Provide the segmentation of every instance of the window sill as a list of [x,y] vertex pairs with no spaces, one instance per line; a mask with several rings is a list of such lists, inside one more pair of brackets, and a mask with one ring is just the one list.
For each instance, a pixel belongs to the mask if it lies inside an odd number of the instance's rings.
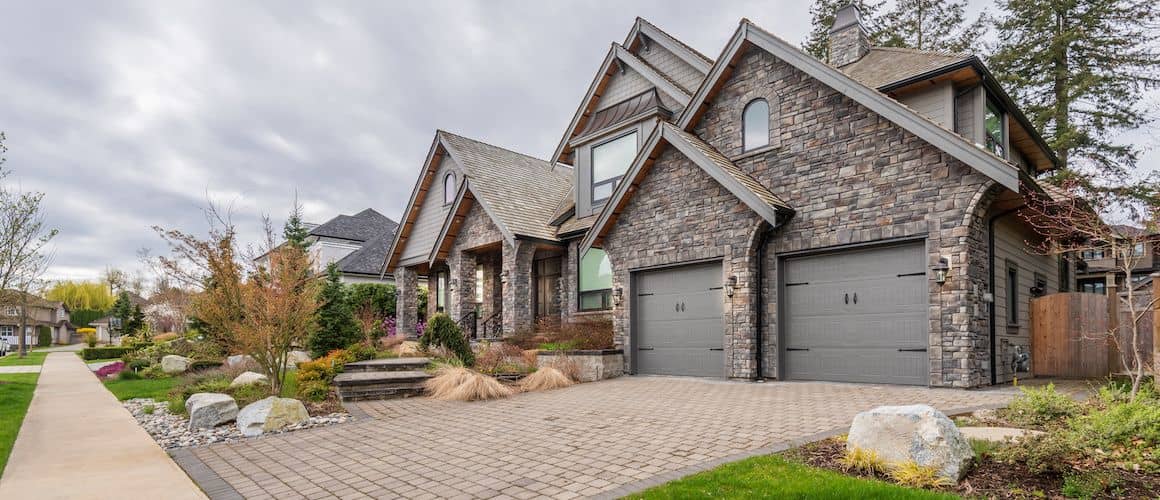
[[581,316],[579,317],[589,316],[606,315],[612,313],[613,309],[602,309],[598,310],[585,310],[574,312],[572,316]]
[[748,151],[732,157],[730,157],[730,161],[734,161],[734,162],[762,155],[779,149],[778,146],[769,145],[754,150]]

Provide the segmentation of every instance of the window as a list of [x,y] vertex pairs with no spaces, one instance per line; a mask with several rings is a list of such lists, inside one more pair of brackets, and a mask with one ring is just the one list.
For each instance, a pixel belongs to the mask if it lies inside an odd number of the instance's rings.
[[1151,276],[1147,274],[1137,274],[1132,276],[1131,280],[1133,284],[1137,284],[1151,280]]
[[1085,293],[1106,294],[1106,283],[1102,280],[1098,281],[1091,281],[1081,282],[1079,285],[1079,291]]
[[1081,252],[1081,257],[1085,260],[1099,260],[1105,258],[1105,251],[1101,249],[1099,250],[1085,250]]
[[475,303],[481,303],[484,301],[484,269],[482,265],[477,265],[475,271]]
[[988,99],[984,119],[985,147],[998,156],[1006,158],[1005,143],[1004,115],[998,106]]
[[455,199],[457,192],[457,188],[456,177],[454,173],[447,173],[444,178],[444,204],[451,204]]
[[592,147],[592,170],[591,197],[593,206],[609,198],[636,155],[637,149],[637,132],[633,132]]
[[1143,256],[1145,253],[1145,243],[1138,243],[1133,246],[1132,253],[1133,256]]
[[0,325],[0,336],[15,336],[15,327],[11,325]]
[[7,306],[5,310],[5,314],[8,316],[19,316],[19,310],[17,307],[13,306]]
[[1007,297],[1007,321],[1008,325],[1018,325],[1018,314],[1019,299],[1018,286],[1018,268],[1016,264],[1012,262],[1008,262],[1007,267],[1007,287],[1006,291]]
[[770,114],[768,102],[764,99],[755,99],[746,105],[743,114],[743,151],[748,151],[769,145],[770,125]]
[[440,271],[437,273],[436,286],[436,312],[444,312],[446,305],[446,298],[448,291],[448,271]]
[[1070,258],[1066,255],[1059,255],[1059,292],[1070,292],[1070,273],[1071,267]]
[[610,263],[605,252],[601,249],[591,248],[581,257],[579,273],[579,310],[584,311],[611,309],[611,303],[612,273]]

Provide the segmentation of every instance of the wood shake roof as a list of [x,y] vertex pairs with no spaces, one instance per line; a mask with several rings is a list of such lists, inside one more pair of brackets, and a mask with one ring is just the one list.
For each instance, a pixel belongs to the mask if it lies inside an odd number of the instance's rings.
[[843,72],[868,87],[877,88],[907,79],[956,64],[968,61],[971,55],[888,47],[873,47],[867,54],[857,61],[837,68]]

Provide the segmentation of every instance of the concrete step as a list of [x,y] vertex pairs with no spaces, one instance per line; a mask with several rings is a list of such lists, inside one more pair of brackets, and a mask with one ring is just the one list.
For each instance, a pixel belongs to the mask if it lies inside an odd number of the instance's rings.
[[425,371],[410,370],[408,371],[380,371],[358,372],[345,372],[337,375],[334,380],[334,385],[341,387],[346,386],[377,385],[404,384],[421,383],[433,376]]
[[347,386],[338,388],[338,393],[342,402],[394,399],[423,395],[424,389],[423,384],[403,384],[391,386]]
[[369,372],[412,371],[421,371],[430,363],[430,359],[426,358],[410,358],[404,357],[400,358],[379,359],[347,363],[344,367],[344,372],[348,373]]

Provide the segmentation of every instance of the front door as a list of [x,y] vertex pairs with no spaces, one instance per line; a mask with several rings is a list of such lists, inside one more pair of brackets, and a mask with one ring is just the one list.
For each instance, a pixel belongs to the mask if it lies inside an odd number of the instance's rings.
[[535,275],[536,320],[546,319],[554,320],[559,318],[560,305],[559,296],[559,279],[561,275],[562,258],[558,256],[536,260]]

